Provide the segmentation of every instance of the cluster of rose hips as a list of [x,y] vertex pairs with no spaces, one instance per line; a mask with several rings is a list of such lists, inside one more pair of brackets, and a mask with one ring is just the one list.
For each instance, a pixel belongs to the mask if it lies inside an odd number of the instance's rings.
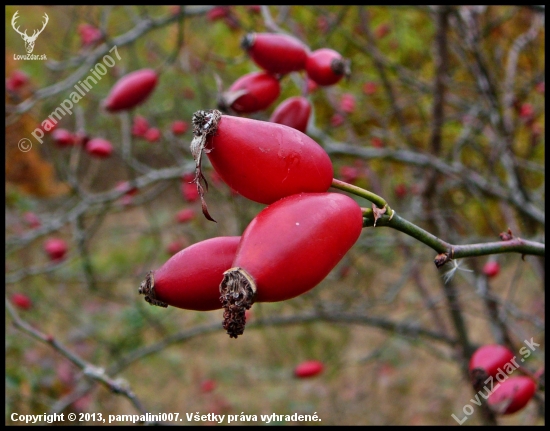
[[201,169],[201,158],[205,152],[217,174],[227,185],[244,197],[268,206],[257,215],[240,237],[218,237],[199,242],[180,251],[157,270],[149,273],[139,289],[149,303],[165,307],[170,305],[185,309],[204,311],[225,308],[223,328],[234,338],[244,332],[245,313],[254,302],[276,302],[293,298],[310,290],[322,281],[357,240],[362,230],[362,210],[354,200],[345,195],[327,192],[332,183],[333,169],[330,158],[318,143],[300,131],[281,124],[225,115],[216,110],[196,112],[193,117],[194,137],[190,147],[196,161],[195,183],[202,201],[204,215],[213,221],[207,210],[204,195],[208,185]]
[[[274,33],[249,33],[242,40],[241,44],[255,64],[264,71],[249,73],[239,78],[224,92],[219,96],[218,107],[223,111],[230,110],[238,114],[249,114],[264,110],[270,106],[279,96],[281,91],[280,82],[283,77],[292,72],[305,71],[310,85],[319,86],[328,86],[333,85],[340,81],[344,76],[349,75],[349,61],[345,59],[337,52],[328,48],[322,48],[311,52],[307,46],[295,37],[289,35]],[[294,96],[285,100],[274,110],[269,121],[290,126],[302,132],[306,130],[312,106],[304,96]]]
[[512,414],[524,408],[533,397],[537,389],[537,385],[533,378],[526,376],[508,376],[521,366],[512,352],[506,347],[499,345],[484,345],[475,351],[470,360],[469,365],[470,376],[473,388],[486,398],[489,407],[495,414],[504,415]]

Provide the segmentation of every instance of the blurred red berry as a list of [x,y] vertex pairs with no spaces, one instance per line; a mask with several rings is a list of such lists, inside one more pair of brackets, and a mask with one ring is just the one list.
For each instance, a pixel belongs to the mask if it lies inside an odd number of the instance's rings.
[[144,137],[147,141],[152,143],[157,142],[159,141],[161,137],[161,133],[159,129],[155,127],[153,127],[148,129],[144,136]]
[[76,137],[72,133],[65,129],[60,128],[52,131],[52,137],[55,142],[61,147],[71,146],[76,145],[77,141]]
[[519,113],[520,118],[528,120],[533,118],[535,113],[533,105],[529,103],[525,103],[520,106]]
[[134,118],[132,128],[132,135],[138,137],[143,137],[149,129],[149,124],[148,120],[144,117],[140,115],[136,115]]
[[68,248],[66,243],[63,239],[57,238],[51,238],[46,240],[44,244],[44,249],[52,261],[59,261],[65,258]]
[[330,122],[333,127],[337,127],[341,125],[345,122],[345,119],[343,115],[338,113],[336,113],[331,117]]
[[183,197],[186,202],[193,202],[197,201],[200,197],[195,184],[190,184],[186,182],[184,182],[181,186],[181,190]]
[[346,165],[340,168],[340,176],[342,180],[343,181],[352,184],[360,178],[360,172],[358,168]]
[[397,185],[396,185],[394,189],[394,191],[395,195],[399,198],[404,198],[407,194],[407,188],[405,184],[401,183]]
[[206,16],[209,21],[215,21],[223,18],[227,16],[230,12],[230,10],[228,6],[215,6],[207,12]]
[[188,125],[189,124],[184,121],[178,120],[173,122],[171,128],[172,128],[172,132],[174,135],[178,135],[183,134],[188,130]]
[[363,92],[368,95],[370,95],[374,94],[377,90],[377,84],[373,82],[366,82],[363,86]]
[[371,145],[376,148],[383,148],[384,146],[383,140],[381,138],[377,137],[373,137],[371,140]]
[[217,386],[216,380],[208,379],[201,382],[200,387],[202,393],[209,393],[215,390]]
[[102,31],[92,25],[85,23],[78,25],[78,32],[80,36],[82,46],[86,47],[92,45],[96,42],[100,41],[102,38]]
[[319,16],[317,20],[317,26],[319,30],[322,34],[324,34],[328,32],[330,28],[330,23],[327,17],[323,16]]
[[11,298],[12,303],[17,307],[23,310],[28,310],[33,307],[32,306],[32,302],[29,297],[24,294],[20,293],[14,293]]
[[102,158],[107,158],[112,154],[113,148],[110,142],[104,139],[100,138],[94,138],[87,142],[86,151],[91,155],[95,157]]
[[294,371],[294,375],[299,378],[307,378],[315,376],[323,372],[324,366],[322,362],[315,360],[309,360],[301,363],[297,366]]
[[245,322],[249,322],[251,320],[252,316],[252,311],[249,309],[245,311]]
[[154,69],[143,68],[145,69],[136,70],[125,75],[118,79],[102,103],[104,108],[111,113],[133,109],[135,107],[145,102],[150,96],[157,85],[159,78],[158,74]]
[[341,98],[340,103],[340,108],[343,112],[347,113],[351,113],[355,110],[356,104],[355,96],[353,94],[349,93],[344,93]]
[[483,268],[483,272],[487,277],[491,278],[497,276],[500,271],[500,266],[498,262],[496,261],[489,261],[487,262],[486,262]]
[[376,27],[375,31],[374,29],[374,34],[376,38],[380,39],[384,37],[390,33],[391,32],[391,28],[389,24],[385,23],[383,23]]
[[26,212],[23,214],[23,218],[26,224],[33,229],[41,226],[41,222],[38,216],[33,212],[28,211],[30,212]]
[[319,88],[319,86],[316,82],[311,79],[307,78],[307,92],[310,93],[311,93],[315,91]]
[[534,395],[536,391],[536,384],[530,377],[522,376],[513,376],[496,386],[494,391],[488,396],[488,403],[491,409],[498,414],[506,415],[514,413],[524,408]]
[[128,181],[121,181],[116,184],[115,189],[115,190],[120,191],[125,193],[125,195],[132,196],[138,193],[138,188],[136,187],[132,187]]
[[6,88],[10,91],[16,91],[29,82],[29,78],[27,74],[22,71],[18,70],[14,70],[10,76],[10,77],[6,79]]
[[176,221],[179,223],[185,223],[195,218],[195,212],[194,210],[190,208],[186,208],[179,211],[176,215]]
[[250,13],[257,14],[261,13],[261,6],[259,5],[248,5],[247,7],[247,11]]
[[181,250],[187,247],[188,243],[182,239],[178,239],[173,241],[168,244],[166,250],[168,254],[173,255],[177,253]]
[[190,173],[186,173],[182,174],[182,181],[185,182],[189,183],[193,181],[195,177],[195,175],[196,174],[188,172]]

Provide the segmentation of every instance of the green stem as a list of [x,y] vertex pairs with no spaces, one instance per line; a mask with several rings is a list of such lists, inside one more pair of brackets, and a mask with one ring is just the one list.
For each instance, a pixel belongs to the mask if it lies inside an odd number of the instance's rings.
[[392,215],[393,211],[389,206],[385,200],[381,197],[369,191],[353,185],[347,183],[337,179],[333,179],[332,183],[332,187],[364,198],[375,204],[377,207],[382,208],[386,207],[388,215]]
[[[384,199],[371,192],[333,178],[332,186],[336,188],[366,199],[372,202],[382,209],[386,205],[387,213],[377,219],[376,226],[384,226],[393,228],[406,234],[420,241],[439,253],[447,256],[445,262],[452,259],[515,252],[525,255],[532,255],[545,256],[545,244],[514,237],[510,240],[476,244],[454,245],[447,242],[399,216],[389,207]],[[374,215],[372,209],[361,207],[364,219],[363,227],[374,226]]]

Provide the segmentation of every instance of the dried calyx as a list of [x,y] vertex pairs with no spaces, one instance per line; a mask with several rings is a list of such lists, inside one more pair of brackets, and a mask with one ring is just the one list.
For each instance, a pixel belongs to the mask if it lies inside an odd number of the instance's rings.
[[145,301],[152,305],[161,306],[159,307],[167,308],[169,305],[157,299],[154,288],[154,271],[149,271],[146,276],[146,277],[142,282],[139,289],[137,293],[145,295]]
[[202,156],[203,152],[210,152],[205,147],[208,136],[214,135],[217,130],[219,122],[222,116],[221,112],[217,110],[201,110],[194,113],[192,120],[194,137],[190,145],[190,149],[195,161],[196,166],[195,171],[195,179],[190,183],[195,183],[201,200],[202,208],[203,213],[207,219],[215,222],[215,220],[209,215],[204,197],[205,192],[208,190],[208,184],[202,172],[201,165]]
[[248,50],[254,45],[255,39],[255,33],[247,33],[241,40],[241,46],[244,50]]
[[224,314],[223,327],[232,338],[236,338],[244,332],[246,321],[245,313],[253,304],[256,291],[256,285],[253,278],[244,268],[234,267],[224,272],[224,277],[220,285],[220,300],[224,309]]
[[348,59],[342,58],[340,59],[336,58],[338,59],[333,59],[330,66],[331,66],[332,71],[337,75],[345,75],[346,79],[350,79],[349,78],[351,74],[351,61]]
[[490,377],[489,376],[485,370],[481,368],[476,368],[470,371],[470,375],[471,383],[475,391],[479,391],[482,390],[486,380]]

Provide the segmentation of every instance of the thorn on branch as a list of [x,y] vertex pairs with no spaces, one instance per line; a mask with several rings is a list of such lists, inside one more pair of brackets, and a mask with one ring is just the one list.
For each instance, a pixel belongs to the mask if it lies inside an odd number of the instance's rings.
[[383,206],[385,207],[381,209],[379,208],[373,203],[372,205],[372,209],[374,217],[374,225],[373,225],[375,228],[377,220],[382,217],[382,215],[386,213],[386,206]]

